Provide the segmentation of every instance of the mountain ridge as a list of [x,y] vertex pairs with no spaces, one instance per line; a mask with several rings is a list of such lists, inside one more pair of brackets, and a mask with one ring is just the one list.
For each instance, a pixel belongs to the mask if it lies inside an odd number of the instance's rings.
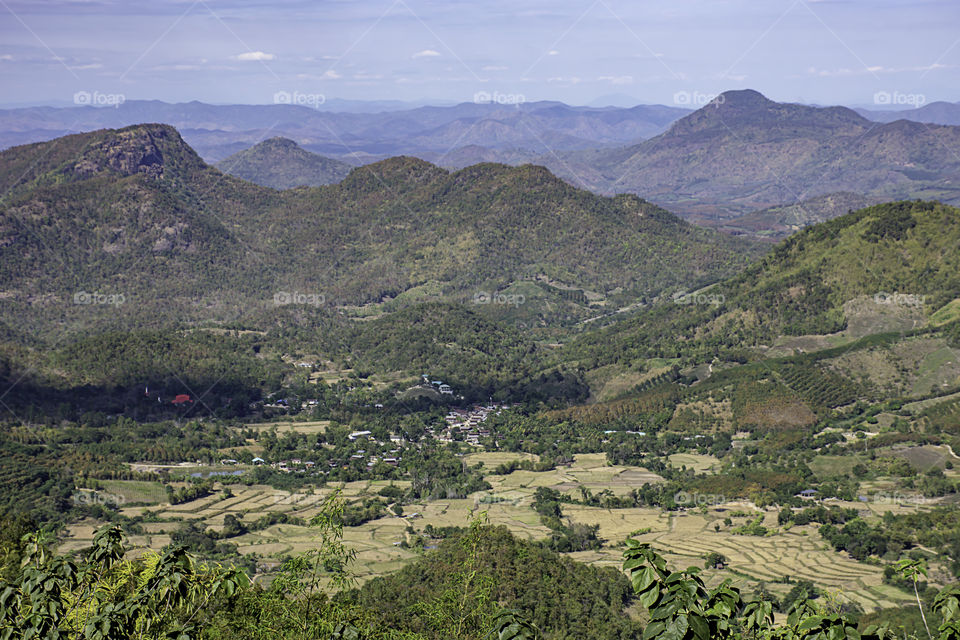
[[[83,318],[85,322],[115,324],[125,317],[152,326],[176,317],[187,323],[269,313],[278,292],[313,292],[327,310],[397,308],[421,300],[471,300],[475,294],[517,287],[524,306],[489,305],[479,309],[492,315],[518,315],[546,326],[574,322],[606,305],[620,304],[668,288],[706,282],[732,273],[763,248],[697,228],[635,196],[605,198],[574,188],[542,167],[483,164],[451,172],[414,157],[397,157],[352,170],[338,185],[278,191],[245,182],[206,165],[169,125],[147,125],[80,135],[0,152],[0,182],[13,183],[32,156],[48,158],[12,192],[0,213],[0,280],[5,286],[10,320],[30,310],[45,318]],[[69,305],[74,295],[85,292],[123,293],[129,304],[116,309]],[[578,302],[552,284],[537,285],[539,279],[580,290]],[[583,290],[595,291],[591,303]]]
[[960,157],[949,151],[960,146],[960,128],[900,120],[887,124],[875,123],[844,107],[817,107],[772,102],[753,90],[721,93],[713,102],[675,122],[666,133],[621,149],[563,153],[561,160],[545,156],[541,161],[564,178],[602,193],[635,192],[684,216],[709,216],[722,219],[833,192],[852,192],[888,200],[921,197],[960,203]]

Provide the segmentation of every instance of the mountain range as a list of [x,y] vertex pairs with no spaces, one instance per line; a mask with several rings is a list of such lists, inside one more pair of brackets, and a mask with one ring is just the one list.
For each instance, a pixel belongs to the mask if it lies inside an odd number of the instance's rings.
[[[728,91],[695,112],[673,107],[643,105],[630,108],[604,107],[573,107],[556,102],[508,102],[496,95],[457,105],[381,111],[376,113],[334,112],[292,104],[219,106],[200,103],[170,104],[154,101],[129,101],[112,108],[27,108],[0,111],[0,145],[50,138],[69,132],[153,121],[173,125],[204,158],[237,175],[277,188],[326,184],[346,175],[347,165],[365,164],[398,155],[414,156],[445,168],[464,168],[478,163],[541,164],[572,184],[601,194],[634,193],[696,223],[736,232],[777,238],[809,222],[845,212],[846,193],[860,199],[855,206],[899,198],[935,198],[952,204],[960,200],[957,184],[960,168],[960,129],[950,123],[956,105],[936,102],[914,110],[883,112],[773,102],[753,90]],[[784,207],[807,209],[803,215],[779,222],[767,209]],[[297,146],[259,145],[273,138],[292,140]]]
[[960,103],[953,103],[942,101],[937,101],[914,108],[901,110],[879,110],[859,108],[855,110],[861,115],[870,120],[880,122],[893,122],[901,119],[924,123],[947,125],[960,125]]
[[602,197],[570,186],[542,167],[483,164],[452,172],[415,158],[397,157],[352,170],[338,185],[277,191],[229,176],[206,164],[169,125],[139,125],[118,130],[104,130],[13,148],[0,153],[0,188],[8,194],[0,213],[0,280],[3,284],[3,321],[15,328],[29,315],[35,328],[144,325],[251,317],[285,306],[374,315],[425,300],[474,301],[478,311],[546,326],[570,324],[673,289],[705,284],[736,272],[765,249],[760,245],[698,228],[635,196]]
[[215,162],[273,136],[293,139],[307,150],[356,163],[373,161],[396,155],[420,155],[450,167],[443,156],[459,148],[477,145],[510,153],[520,150],[529,158],[554,150],[577,149],[628,144],[657,134],[690,110],[674,107],[641,105],[629,108],[605,107],[574,107],[558,102],[523,102],[520,97],[508,104],[495,95],[473,102],[447,106],[427,106],[403,110],[385,110],[374,113],[332,112],[297,104],[251,105],[213,105],[196,102],[173,104],[156,101],[128,101],[111,108],[80,107],[70,108],[40,107],[0,110],[0,147],[45,140],[72,133],[151,122],[173,125],[206,161]]
[[948,202],[960,202],[960,128],[899,120],[887,124],[872,122],[846,107],[814,107],[774,102],[751,90],[725,92],[708,105],[674,123],[667,132],[629,147],[564,153],[543,161],[552,171],[578,185],[602,193],[642,193],[644,197],[682,215],[725,219],[776,205],[790,204],[830,193],[849,192],[889,200],[908,198],[933,198]]
[[[0,212],[0,375],[11,382],[35,369],[44,375],[18,388],[18,401],[50,395],[56,387],[88,398],[90,388],[122,387],[125,403],[147,382],[172,385],[185,375],[192,385],[217,386],[224,398],[283,376],[292,353],[392,377],[434,371],[478,397],[583,398],[587,392],[614,399],[657,372],[656,362],[677,363],[688,383],[734,366],[741,376],[764,372],[740,365],[796,349],[812,353],[880,333],[897,331],[901,341],[930,326],[937,346],[960,309],[956,245],[960,242],[960,209],[934,202],[913,201],[876,204],[818,223],[821,213],[785,208],[766,213],[782,223],[811,224],[775,246],[694,226],[633,194],[604,197],[575,188],[539,166],[483,163],[453,172],[412,157],[398,157],[354,169],[336,185],[278,190],[234,178],[207,164],[167,125],[140,125],[71,136],[0,152],[0,188],[9,194]],[[824,388],[809,410],[821,413],[856,396],[855,381],[833,379],[828,364],[800,372]],[[820,203],[822,212],[856,204],[858,195],[834,194]],[[936,384],[951,385],[949,366]],[[930,389],[931,381],[917,379],[908,384]]]

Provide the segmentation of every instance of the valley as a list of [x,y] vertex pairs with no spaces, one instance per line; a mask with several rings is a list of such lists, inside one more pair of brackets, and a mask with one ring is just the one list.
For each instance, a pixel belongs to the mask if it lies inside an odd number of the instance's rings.
[[960,640],[960,103],[956,101],[954,21],[942,3],[704,3],[496,4],[398,2],[372,11],[370,3],[118,3],[5,3],[0,73],[12,88],[0,110],[0,640]]

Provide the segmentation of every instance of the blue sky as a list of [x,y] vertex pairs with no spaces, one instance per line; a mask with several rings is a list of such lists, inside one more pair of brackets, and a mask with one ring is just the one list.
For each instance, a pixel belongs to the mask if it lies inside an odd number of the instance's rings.
[[725,89],[754,88],[774,99],[829,104],[914,103],[960,99],[960,0],[855,0],[513,0],[315,0],[0,0],[0,103],[69,103],[76,92],[136,99],[230,103],[272,103],[279,92],[314,100],[334,98],[469,101],[479,94],[526,100],[553,99],[583,105],[617,93],[643,103],[698,103]]

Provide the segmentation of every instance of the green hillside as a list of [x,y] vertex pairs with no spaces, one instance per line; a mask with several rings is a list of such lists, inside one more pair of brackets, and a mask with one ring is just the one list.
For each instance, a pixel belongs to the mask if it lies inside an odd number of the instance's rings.
[[584,335],[569,350],[593,364],[696,353],[702,355],[772,344],[778,337],[836,333],[848,327],[851,321],[844,304],[863,297],[871,315],[883,317],[917,313],[927,317],[960,296],[960,256],[955,249],[960,243],[960,210],[934,202],[898,202],[870,207],[809,228],[780,243],[770,254],[735,277],[709,289],[663,302],[653,311]]
[[[336,186],[278,192],[228,176],[204,164],[170,126],[148,125],[78,135],[0,153],[0,183],[17,185],[0,210],[0,280],[6,296],[1,318],[14,326],[28,316],[41,330],[133,326],[165,327],[172,322],[229,321],[276,311],[277,302],[307,300],[312,304],[363,314],[380,312],[378,305],[393,301],[391,309],[404,305],[403,298],[466,301],[485,293],[494,301],[480,309],[494,316],[520,308],[496,295],[516,282],[548,282],[522,311],[526,324],[563,325],[671,288],[707,283],[735,273],[763,248],[694,227],[634,196],[603,198],[571,187],[540,167],[482,164],[452,173],[413,158],[395,158],[357,169]],[[580,288],[581,297],[563,294]]]

